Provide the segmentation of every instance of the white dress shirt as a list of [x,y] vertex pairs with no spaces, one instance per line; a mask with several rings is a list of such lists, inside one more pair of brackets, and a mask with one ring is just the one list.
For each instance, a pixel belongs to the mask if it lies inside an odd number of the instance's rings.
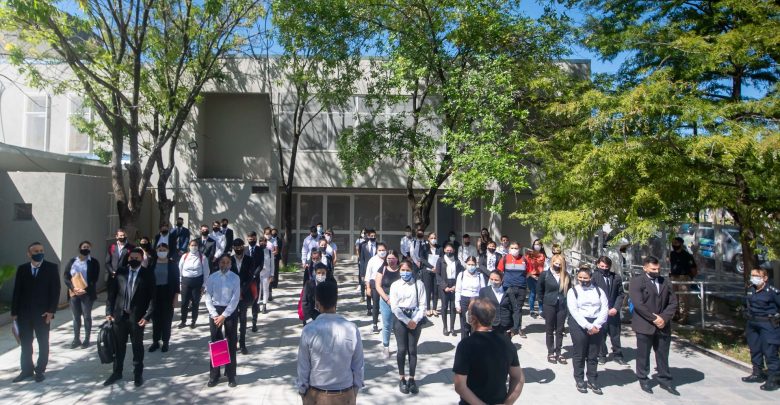
[[[209,276],[205,284],[205,300],[208,311],[212,318],[221,315],[228,317],[236,310],[240,297],[240,276],[229,270],[224,272],[220,270],[213,273]],[[221,314],[217,312],[216,307],[221,306],[227,307]]]
[[449,280],[453,280],[456,278],[457,270],[457,263],[456,259],[450,259],[449,256],[445,255],[444,257],[444,261],[446,266],[446,278]]
[[455,292],[455,303],[457,311],[461,309],[461,297],[474,298],[479,297],[479,292],[485,285],[484,279],[478,271],[472,275],[467,270],[460,273],[457,278]]
[[296,385],[300,394],[304,394],[311,386],[323,390],[340,390],[352,387],[362,388],[364,384],[364,360],[361,336],[357,326],[340,315],[333,313],[323,313],[303,328],[299,344],[297,360],[297,376]]
[[[415,323],[419,323],[423,317],[427,308],[426,303],[425,287],[422,281],[412,279],[410,282],[405,282],[402,278],[391,283],[389,298],[392,313],[402,322],[407,325],[412,319]],[[411,318],[407,317],[403,312],[404,309],[414,309]]]
[[[567,298],[567,305],[569,313],[579,326],[589,330],[594,326],[601,328],[606,323],[609,309],[606,294],[603,290],[599,293],[599,288],[592,284],[588,287],[578,285],[568,291]],[[591,323],[585,318],[597,318]],[[577,291],[575,296],[575,288]]]
[[301,254],[301,261],[304,266],[310,258],[311,251],[319,248],[318,236],[313,237],[309,234],[304,240],[302,245]]
[[168,234],[164,235],[160,234],[159,237],[159,241],[158,239],[157,246],[158,246],[163,243],[164,243],[169,246],[169,248],[173,251],[174,251],[178,248],[175,246],[171,247],[169,241],[170,231]]
[[183,255],[179,260],[180,277],[185,278],[183,277],[191,278],[204,276],[204,281],[209,275],[209,270],[208,259],[200,253],[193,254],[188,252]]
[[375,255],[369,260],[366,266],[365,281],[367,284],[369,281],[374,279],[379,269],[381,269],[384,264],[384,259],[380,258],[379,256]]
[[478,259],[478,255],[476,247],[471,244],[469,246],[461,245],[458,250],[458,259],[462,265],[466,266],[466,261],[469,256],[473,256]]

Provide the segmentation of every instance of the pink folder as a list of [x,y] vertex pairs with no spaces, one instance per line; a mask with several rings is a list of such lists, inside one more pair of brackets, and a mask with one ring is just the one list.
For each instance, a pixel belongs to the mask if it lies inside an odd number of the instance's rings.
[[223,365],[231,363],[230,354],[228,348],[228,343],[226,339],[222,339],[214,342],[209,343],[210,356],[211,360],[212,367],[219,367]]

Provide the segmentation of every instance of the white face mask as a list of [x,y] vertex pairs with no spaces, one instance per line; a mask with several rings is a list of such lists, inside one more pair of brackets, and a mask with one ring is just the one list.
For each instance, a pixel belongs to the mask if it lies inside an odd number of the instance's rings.
[[495,282],[491,282],[493,288],[497,290],[501,289],[502,287],[502,282],[498,281],[497,282],[493,281]]
[[385,258],[387,256],[387,252],[385,251],[378,251],[378,253],[377,253],[380,258]]
[[195,254],[198,253],[198,247],[196,246],[190,246],[189,251],[191,254]]
[[326,275],[316,275],[315,278],[317,283],[321,283],[325,281],[326,279]]
[[519,256],[519,249],[513,248],[508,250],[510,251],[509,252],[512,256],[517,257]]
[[330,235],[326,235],[325,238],[327,242],[331,242],[332,237]]
[[764,283],[763,278],[764,277],[756,276],[752,276],[750,279],[750,280],[753,285],[758,287]]
[[157,253],[157,257],[160,258],[167,258],[168,254],[168,252],[166,251],[158,251]]

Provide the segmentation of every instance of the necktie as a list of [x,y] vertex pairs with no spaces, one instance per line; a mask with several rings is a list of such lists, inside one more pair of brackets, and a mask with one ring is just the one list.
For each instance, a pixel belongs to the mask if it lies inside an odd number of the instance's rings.
[[610,281],[609,277],[605,275],[604,278],[606,285],[606,286],[609,291],[610,287]]
[[37,277],[37,275],[39,268],[37,267],[32,267],[32,271],[33,277]]
[[131,270],[128,277],[128,284],[126,290],[125,301],[123,310],[124,309],[125,311],[129,311],[130,303],[132,295],[132,290],[136,273],[136,271],[132,270]]

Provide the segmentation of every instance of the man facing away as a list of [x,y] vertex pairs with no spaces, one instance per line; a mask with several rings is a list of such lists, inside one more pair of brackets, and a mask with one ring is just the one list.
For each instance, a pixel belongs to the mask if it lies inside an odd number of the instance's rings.
[[356,404],[358,390],[363,387],[364,369],[363,349],[360,333],[356,325],[336,313],[338,288],[335,282],[329,280],[316,285],[315,304],[319,309],[320,315],[313,321],[304,327],[301,336],[298,352],[297,372],[298,376],[296,383],[304,405]]

